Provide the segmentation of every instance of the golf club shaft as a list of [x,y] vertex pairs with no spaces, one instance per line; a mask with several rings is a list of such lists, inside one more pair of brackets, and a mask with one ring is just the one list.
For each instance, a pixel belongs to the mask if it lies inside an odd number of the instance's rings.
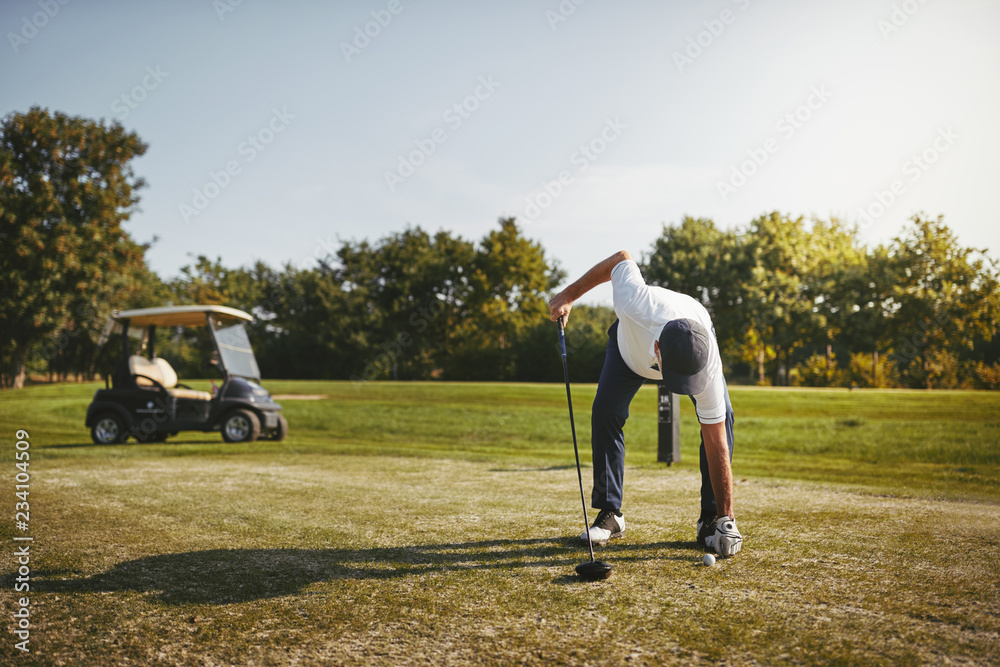
[[587,516],[586,503],[583,486],[581,469],[572,404],[564,331],[564,321],[561,315],[559,319],[559,336],[562,362],[564,373],[574,449],[581,501],[583,509],[585,533],[587,537],[591,560],[595,561],[592,539],[590,533],[589,520]]

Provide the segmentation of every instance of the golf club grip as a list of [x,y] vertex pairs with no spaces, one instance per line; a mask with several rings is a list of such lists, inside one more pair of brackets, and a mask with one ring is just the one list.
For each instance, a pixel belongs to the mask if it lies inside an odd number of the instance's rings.
[[558,320],[559,326],[559,340],[560,344],[561,354],[565,364],[567,354],[565,342],[564,327],[564,319],[561,315]]

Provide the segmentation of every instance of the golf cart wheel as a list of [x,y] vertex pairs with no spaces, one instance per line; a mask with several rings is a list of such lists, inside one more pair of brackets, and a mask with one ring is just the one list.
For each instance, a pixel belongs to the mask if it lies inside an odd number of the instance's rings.
[[127,437],[124,421],[114,413],[104,413],[98,417],[91,430],[91,436],[94,443],[99,445],[118,444],[124,443]]
[[288,424],[283,415],[278,415],[278,424],[272,432],[271,435],[271,439],[277,441],[282,441],[288,433]]
[[260,434],[260,422],[256,414],[248,410],[240,409],[232,412],[227,415],[222,423],[221,428],[223,438],[226,442],[235,443],[256,441]]

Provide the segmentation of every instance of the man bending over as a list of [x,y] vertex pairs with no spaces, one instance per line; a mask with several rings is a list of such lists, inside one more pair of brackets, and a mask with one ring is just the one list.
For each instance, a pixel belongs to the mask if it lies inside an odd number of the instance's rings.
[[723,373],[720,354],[709,312],[696,299],[673,291],[646,284],[634,259],[623,250],[601,262],[553,298],[549,303],[551,320],[568,319],[573,303],[600,283],[612,281],[614,309],[618,318],[608,331],[609,340],[592,412],[593,489],[592,506],[600,511],[589,531],[592,539],[600,544],[619,536],[626,530],[622,510],[624,466],[624,427],[633,397],[648,379],[661,383],[673,393],[691,395],[701,427],[700,465],[702,478],[700,516],[696,525],[698,543],[724,557],[735,555],[742,547],[742,537],[737,528],[733,511],[731,460],[734,443],[734,416]]

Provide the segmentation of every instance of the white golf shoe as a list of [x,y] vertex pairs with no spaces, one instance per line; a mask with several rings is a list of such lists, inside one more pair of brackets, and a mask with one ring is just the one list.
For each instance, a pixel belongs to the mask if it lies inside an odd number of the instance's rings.
[[[617,516],[613,510],[604,509],[600,511],[596,519],[589,530],[591,542],[601,544],[605,544],[608,540],[621,536],[625,530],[625,521],[623,516]],[[587,532],[582,532],[580,538],[582,541],[587,542]]]

